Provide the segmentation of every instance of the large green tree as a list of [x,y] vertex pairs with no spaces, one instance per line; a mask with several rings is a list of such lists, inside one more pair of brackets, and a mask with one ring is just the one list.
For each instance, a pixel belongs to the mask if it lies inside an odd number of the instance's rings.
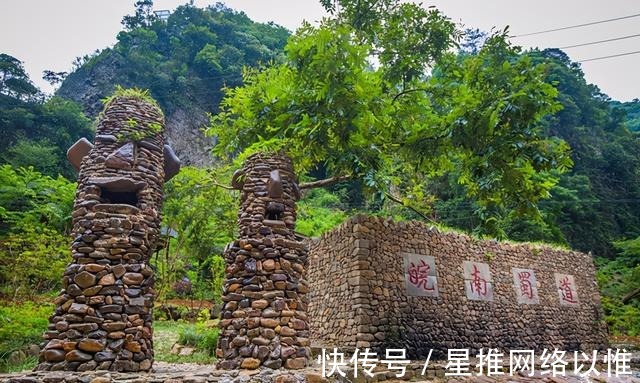
[[508,207],[513,214],[538,215],[536,202],[547,197],[561,174],[571,166],[567,145],[562,140],[542,135],[542,118],[558,109],[555,89],[544,81],[544,67],[534,63],[506,41],[506,30],[490,36],[477,54],[457,54],[456,47],[461,34],[452,22],[435,9],[426,10],[415,4],[389,0],[356,2],[350,1],[326,4],[336,17],[326,20],[318,27],[304,26],[287,42],[285,62],[264,69],[244,71],[244,86],[228,90],[219,114],[213,118],[210,132],[220,140],[213,152],[219,156],[245,154],[259,150],[284,150],[292,157],[302,173],[322,167],[333,179],[358,178],[374,194],[383,195],[423,211],[429,211],[432,193],[428,180],[453,172],[468,198],[477,202],[476,214],[482,230],[495,235],[502,234],[495,218],[495,211]]

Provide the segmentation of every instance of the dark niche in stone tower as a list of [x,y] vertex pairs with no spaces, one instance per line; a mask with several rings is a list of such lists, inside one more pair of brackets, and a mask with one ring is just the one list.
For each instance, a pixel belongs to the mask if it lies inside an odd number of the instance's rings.
[[56,307],[44,337],[45,341],[37,370],[84,370],[145,371],[151,368],[153,360],[152,337],[152,308],[155,295],[153,288],[153,271],[148,264],[160,230],[160,215],[163,183],[178,172],[180,164],[170,147],[164,144],[164,116],[158,107],[138,97],[116,96],[106,106],[98,121],[94,145],[83,138],[71,147],[67,154],[70,161],[79,171],[78,184],[74,205],[71,253],[72,259],[62,278],[63,289],[55,301]]
[[290,158],[284,155],[264,154],[258,153],[248,158],[243,168],[234,174],[232,185],[241,191],[241,204],[238,216],[240,238],[231,244],[225,251],[226,273],[222,299],[224,303],[221,313],[220,332],[216,353],[219,359],[218,368],[227,369],[243,368],[254,369],[258,367],[300,369],[307,365],[310,354],[310,342],[307,315],[307,301],[305,295],[308,291],[308,285],[304,277],[307,260],[307,249],[295,234],[296,204],[300,194]]

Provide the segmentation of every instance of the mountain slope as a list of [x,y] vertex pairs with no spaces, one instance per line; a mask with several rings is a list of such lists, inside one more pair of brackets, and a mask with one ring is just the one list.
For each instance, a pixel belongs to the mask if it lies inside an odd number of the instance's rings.
[[150,89],[153,97],[159,101],[166,115],[168,140],[185,164],[206,165],[212,161],[208,151],[213,143],[212,139],[203,136],[200,129],[209,122],[207,113],[216,113],[218,104],[222,96],[222,88],[226,86],[232,87],[241,84],[241,69],[246,66],[253,67],[277,60],[289,35],[287,30],[277,25],[255,23],[244,14],[218,4],[204,9],[188,5],[181,6],[165,21],[154,18],[151,12],[134,23],[127,23],[127,29],[119,33],[116,45],[90,57],[85,57],[75,71],[64,80],[57,92],[59,96],[76,101],[82,105],[89,116],[94,117],[102,109],[100,100],[113,92],[115,85]]

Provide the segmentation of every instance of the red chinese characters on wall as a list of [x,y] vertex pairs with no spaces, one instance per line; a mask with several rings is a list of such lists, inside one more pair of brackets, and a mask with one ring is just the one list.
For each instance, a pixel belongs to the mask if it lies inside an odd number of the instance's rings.
[[520,304],[538,304],[539,302],[537,283],[534,271],[530,269],[513,268],[512,271],[517,301]]
[[426,296],[437,297],[439,293],[437,280],[435,260],[434,257],[420,254],[410,253],[402,253],[404,262],[405,285],[408,295],[413,296]]
[[471,300],[478,300],[493,301],[493,284],[491,275],[489,265],[484,263],[465,261],[463,264],[463,272],[465,287],[466,297]]
[[558,294],[560,301],[560,305],[575,306],[579,305],[578,295],[577,288],[574,277],[568,274],[555,273],[556,286],[558,290]]

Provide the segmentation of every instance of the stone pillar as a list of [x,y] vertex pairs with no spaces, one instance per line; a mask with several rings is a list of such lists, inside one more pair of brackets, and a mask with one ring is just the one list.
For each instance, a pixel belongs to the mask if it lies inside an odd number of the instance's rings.
[[179,163],[172,150],[164,144],[164,118],[160,108],[140,98],[119,96],[111,100],[99,118],[94,145],[82,138],[68,150],[69,161],[79,169],[78,186],[74,205],[71,253],[73,259],[66,269],[62,281],[63,289],[55,301],[56,308],[44,337],[45,341],[37,369],[82,371],[100,369],[119,371],[145,371],[151,368],[153,360],[152,335],[152,308],[154,299],[153,280],[154,274],[148,263],[159,234],[163,182],[179,170]]
[[307,315],[307,302],[305,295],[308,291],[308,285],[304,277],[307,260],[307,251],[305,246],[294,233],[296,215],[295,204],[300,194],[290,158],[283,155],[255,154],[247,159],[243,169],[234,174],[233,185],[241,190],[241,205],[238,216],[240,238],[231,244],[225,252],[226,266],[226,279],[223,289],[220,331],[216,353],[219,359],[218,368],[227,369],[243,368],[254,369],[259,367],[299,369],[306,367],[310,353],[310,344]]

